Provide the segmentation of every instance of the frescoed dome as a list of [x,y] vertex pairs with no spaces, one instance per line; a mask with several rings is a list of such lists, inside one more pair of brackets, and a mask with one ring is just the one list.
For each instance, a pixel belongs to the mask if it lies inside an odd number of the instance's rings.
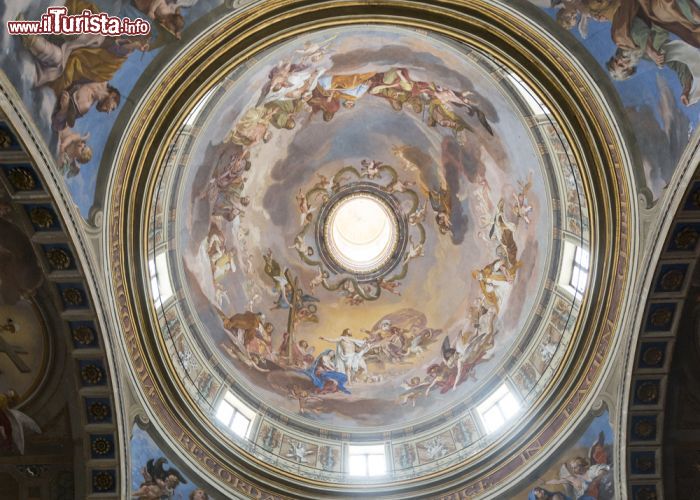
[[[443,38],[383,25],[321,30],[276,46],[226,78],[226,86],[212,89],[188,120],[186,152],[162,176],[170,191],[156,200],[171,211],[172,222],[152,239],[156,265],[164,247],[173,289],[183,290],[169,309],[160,330],[185,365],[197,362],[248,408],[266,408],[266,415],[293,424],[301,435],[315,435],[320,425],[331,436],[370,440],[382,433],[403,436],[407,428],[445,426],[451,414],[467,432],[444,453],[476,444],[492,424],[476,408],[495,391],[506,389],[511,414],[518,414],[536,397],[561,362],[576,321],[581,293],[574,288],[556,293],[546,284],[559,278],[565,247],[588,254],[588,230],[580,174],[567,153],[567,143],[545,105],[533,98],[533,90],[486,54]],[[565,243],[554,238],[563,231],[568,235]],[[443,452],[426,452],[423,462]],[[553,208],[565,205],[564,216]]]
[[[700,8],[689,0],[116,0],[17,0],[0,9],[0,293],[0,497],[340,499],[619,498],[687,497],[697,490],[692,472],[700,452],[697,380],[700,225],[699,116]],[[50,33],[59,17],[74,28]],[[96,33],[96,20],[122,30]],[[128,32],[139,24],[150,32]]]
[[[517,441],[524,450],[558,435],[546,423],[563,426],[578,406],[571,373],[586,370],[595,378],[586,354],[603,348],[604,329],[591,327],[616,314],[607,297],[591,300],[589,284],[613,278],[611,263],[623,240],[608,244],[612,229],[599,213],[612,207],[603,177],[620,173],[604,169],[600,144],[611,144],[605,154],[616,151],[611,129],[600,129],[600,140],[582,135],[583,121],[563,92],[568,72],[556,86],[528,73],[507,54],[478,39],[395,23],[364,20],[344,25],[321,25],[273,37],[267,43],[211,60],[196,80],[174,67],[172,76],[186,86],[167,102],[153,93],[159,118],[133,143],[142,148],[122,177],[136,186],[134,216],[140,223],[128,245],[141,255],[142,280],[149,282],[150,294],[135,297],[145,334],[140,334],[159,392],[165,379],[173,382],[168,396],[151,402],[172,408],[173,423],[188,420],[182,434],[201,436],[214,462],[282,476],[287,482],[345,494],[368,482],[378,488],[411,488],[414,481],[456,475],[470,467],[496,475],[503,445]],[[516,456],[499,466],[513,471],[527,465]],[[590,104],[605,124],[605,112],[593,97]]]

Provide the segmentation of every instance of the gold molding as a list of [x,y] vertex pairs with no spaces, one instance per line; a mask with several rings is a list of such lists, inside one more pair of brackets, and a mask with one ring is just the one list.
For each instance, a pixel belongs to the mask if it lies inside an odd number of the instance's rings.
[[[527,443],[521,439],[509,460],[499,462],[492,454],[478,466],[488,465],[490,473],[464,480],[467,463],[416,479],[371,486],[371,491],[382,495],[420,494],[420,488],[432,487],[431,495],[441,491],[456,494],[479,494],[508,480],[534,457],[540,456],[545,445],[581,412],[581,403],[598,380],[609,354],[611,337],[619,321],[625,285],[629,279],[631,239],[629,224],[632,212],[628,175],[622,163],[623,146],[609,121],[610,116],[565,54],[524,20],[483,0],[470,2],[440,1],[432,5],[397,0],[377,1],[346,1],[270,0],[258,8],[227,19],[195,43],[185,54],[175,61],[140,106],[130,130],[125,133],[115,166],[109,209],[109,247],[112,260],[111,276],[115,302],[132,368],[139,379],[143,393],[161,419],[161,423],[193,461],[233,489],[245,494],[276,494],[264,487],[266,474],[275,474],[285,492],[299,493],[298,487],[310,488],[316,496],[332,491],[349,493],[353,488],[295,477],[270,467],[241,449],[236,457],[217,440],[216,431],[196,429],[203,416],[177,399],[183,397],[184,387],[169,378],[169,369],[157,355],[162,346],[150,332],[148,305],[137,290],[148,290],[140,260],[147,250],[147,237],[132,223],[149,213],[156,174],[165,159],[165,144],[170,144],[180,124],[201,96],[234,68],[266,49],[299,34],[324,28],[358,24],[387,24],[431,31],[476,47],[510,68],[531,85],[553,113],[574,148],[577,164],[588,168],[583,177],[592,231],[596,280],[588,289],[576,329],[585,335],[577,351],[568,353],[576,365],[564,378],[557,380],[565,399],[556,403],[556,415],[543,422],[542,401],[538,401]],[[504,445],[498,440],[476,458]],[[603,291],[594,300],[589,290]],[[430,483],[431,478],[443,481],[439,486]]]

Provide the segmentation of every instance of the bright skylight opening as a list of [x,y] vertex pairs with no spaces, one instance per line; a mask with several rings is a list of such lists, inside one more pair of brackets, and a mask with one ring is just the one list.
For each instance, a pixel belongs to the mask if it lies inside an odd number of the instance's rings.
[[158,285],[158,281],[156,276],[151,277],[151,285],[152,295],[155,302],[158,303],[159,301],[160,295]]
[[482,403],[476,408],[487,432],[491,433],[495,432],[518,413],[521,407],[519,402],[504,383]]
[[201,113],[211,97],[215,91],[217,87],[214,87],[208,91],[196,105],[187,117],[185,121],[185,125],[190,126],[194,125],[198,117]]
[[581,298],[586,288],[588,279],[590,255],[588,251],[580,247],[576,247],[574,256],[571,276],[569,284],[576,294],[576,298]]
[[330,253],[339,264],[347,270],[362,273],[370,272],[387,261],[391,256],[398,236],[397,227],[398,223],[390,208],[385,202],[374,196],[363,194],[356,194],[341,200],[332,210],[328,218],[326,237],[328,241]]
[[151,276],[151,286],[153,299],[160,306],[173,296],[173,291],[170,282],[168,265],[166,252],[162,252],[153,260],[149,260],[149,269]]
[[352,444],[349,448],[349,458],[348,473],[352,476],[362,476],[366,477],[377,476],[381,476],[386,474],[386,462],[385,449],[384,445],[358,446]]
[[534,115],[550,114],[550,111],[542,101],[519,76],[511,72],[506,72],[507,77],[523,99]]
[[235,412],[235,410],[232,405],[227,402],[222,400],[219,406],[216,414],[216,418],[221,422],[225,424],[229,424],[233,419]]
[[251,421],[249,419],[239,412],[236,412],[231,422],[230,427],[233,432],[239,436],[244,438],[247,436]]
[[230,392],[227,392],[225,396],[220,402],[216,412],[216,419],[223,424],[235,434],[243,439],[247,439],[251,429],[251,425],[255,415],[254,411],[244,404]]

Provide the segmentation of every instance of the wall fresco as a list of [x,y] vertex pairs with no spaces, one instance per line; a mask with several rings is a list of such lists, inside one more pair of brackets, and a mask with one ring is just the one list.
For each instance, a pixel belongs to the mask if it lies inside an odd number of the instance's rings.
[[561,28],[568,30],[574,38],[588,50],[609,77],[620,97],[636,140],[632,145],[640,154],[644,178],[655,200],[661,197],[689,140],[699,121],[700,81],[696,80],[700,73],[700,9],[695,1],[684,0],[663,1],[653,0],[551,0],[532,0],[534,4],[543,8]]
[[135,425],[133,429],[130,444],[130,460],[131,494],[128,498],[136,498],[144,500],[160,500],[164,498],[174,498],[194,500],[207,500],[211,498],[207,490],[197,487],[180,469],[172,464],[146,431]]
[[[69,0],[64,3],[69,13],[80,13],[84,9],[132,19],[143,18],[151,24],[151,35],[111,37],[100,35],[44,35],[10,36],[4,28],[0,33],[0,67],[13,84],[55,157],[55,167],[64,174],[66,186],[82,215],[87,218],[93,205],[99,169],[109,168],[110,158],[103,159],[105,148],[111,135],[120,131],[114,126],[127,101],[134,104],[140,97],[140,92],[132,92],[142,75],[156,73],[163,63],[155,60],[165,48],[180,44],[188,29],[196,20],[224,2],[220,0],[179,0],[175,2],[158,2],[147,0],[93,1]],[[53,2],[39,0],[6,2],[0,6],[0,19],[4,27],[7,20],[36,20]]]
[[606,410],[598,416],[582,431],[578,435],[574,444],[555,454],[555,458],[549,460],[550,465],[545,471],[537,473],[538,479],[520,492],[509,496],[514,499],[585,500],[611,500],[615,498],[613,462],[612,463],[614,440],[609,414]]

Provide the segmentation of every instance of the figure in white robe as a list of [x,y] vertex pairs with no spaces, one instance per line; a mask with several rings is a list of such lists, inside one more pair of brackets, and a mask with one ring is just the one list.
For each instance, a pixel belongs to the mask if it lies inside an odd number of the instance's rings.
[[311,92],[316,86],[320,78],[324,73],[326,69],[307,67],[297,71],[291,71],[273,88],[270,91],[262,101],[263,104],[276,101],[304,99],[307,100],[311,97]]
[[349,381],[353,371],[353,365],[357,369],[362,368],[366,370],[366,365],[363,366],[360,360],[356,360],[356,347],[361,349],[365,347],[366,341],[352,338],[351,334],[349,329],[345,329],[340,338],[332,339],[321,337],[321,340],[336,344],[335,370],[345,374]]

